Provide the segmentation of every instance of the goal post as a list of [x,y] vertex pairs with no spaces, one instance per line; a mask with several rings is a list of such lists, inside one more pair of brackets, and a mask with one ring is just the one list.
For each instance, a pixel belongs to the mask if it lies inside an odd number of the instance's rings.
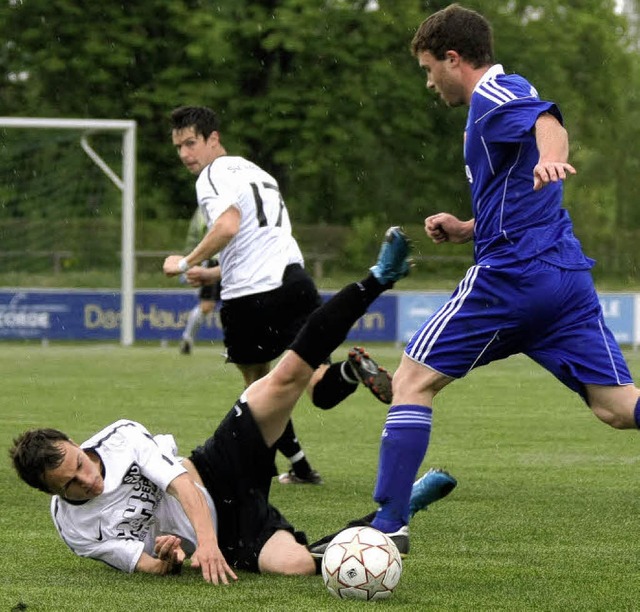
[[[121,300],[120,343],[125,346],[133,344],[135,337],[134,315],[135,237],[135,192],[136,170],[136,122],[132,120],[38,118],[14,117],[0,117],[0,128],[52,129],[81,131],[82,135],[79,145],[87,155],[114,184],[121,191],[122,209],[121,234]],[[89,144],[89,135],[101,132],[122,132],[122,176],[118,175]]]

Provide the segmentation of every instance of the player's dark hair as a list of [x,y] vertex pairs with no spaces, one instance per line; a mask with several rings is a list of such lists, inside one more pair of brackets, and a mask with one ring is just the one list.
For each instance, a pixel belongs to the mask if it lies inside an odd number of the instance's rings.
[[64,454],[60,447],[60,443],[71,439],[64,433],[56,429],[45,428],[26,431],[13,440],[13,446],[9,451],[13,464],[21,479],[32,487],[51,494],[44,481],[45,471],[57,468],[63,462]]
[[197,135],[201,134],[206,140],[212,132],[219,131],[219,121],[215,112],[211,109],[206,107],[192,106],[182,106],[173,110],[171,114],[171,126],[172,130],[181,130],[192,127]]
[[420,26],[416,32],[411,44],[411,50],[414,56],[423,51],[427,51],[440,61],[445,59],[447,50],[455,51],[475,68],[486,66],[494,63],[493,38],[491,25],[486,18],[474,11],[463,7],[455,3],[429,16]]

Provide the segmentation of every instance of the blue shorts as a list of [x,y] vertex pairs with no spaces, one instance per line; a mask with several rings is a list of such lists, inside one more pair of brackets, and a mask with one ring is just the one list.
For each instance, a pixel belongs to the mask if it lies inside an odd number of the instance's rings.
[[630,372],[615,338],[605,324],[600,303],[594,287],[590,271],[565,270],[538,260],[530,260],[518,266],[508,267],[472,266],[446,304],[430,317],[412,337],[405,350],[407,357],[451,378],[460,378],[476,367],[519,353],[527,355],[549,371],[568,387],[586,399],[585,384],[610,386],[632,384]]

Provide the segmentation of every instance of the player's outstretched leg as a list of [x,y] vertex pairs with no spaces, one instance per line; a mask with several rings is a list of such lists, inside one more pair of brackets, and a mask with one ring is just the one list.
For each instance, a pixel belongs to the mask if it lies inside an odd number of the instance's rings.
[[410,269],[408,258],[410,247],[409,239],[399,227],[392,227],[387,230],[376,264],[370,268],[371,275],[358,283],[354,283],[345,287],[319,308],[311,314],[307,322],[290,347],[308,364],[314,369],[327,360],[331,353],[343,342],[352,326],[378,296],[408,274]]
[[359,282],[348,285],[312,313],[287,352],[271,373],[248,387],[244,394],[267,444],[272,445],[282,434],[296,402],[308,384],[313,373],[345,339],[354,323],[364,314],[377,297],[392,286],[395,281],[404,277],[409,271],[408,255],[410,250],[408,239],[399,228],[392,228],[385,234],[385,241],[376,265],[372,267],[370,274]]

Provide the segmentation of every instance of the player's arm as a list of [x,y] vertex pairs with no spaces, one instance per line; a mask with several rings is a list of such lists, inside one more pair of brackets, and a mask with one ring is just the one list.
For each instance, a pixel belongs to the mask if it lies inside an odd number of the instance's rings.
[[200,266],[195,266],[189,269],[185,274],[186,280],[190,285],[198,287],[204,285],[212,285],[221,280],[221,270],[219,265],[211,268],[207,268]]
[[473,239],[475,220],[471,219],[463,222],[453,215],[446,213],[439,213],[425,218],[425,231],[428,237],[435,243],[451,242],[457,244],[465,243]]
[[171,255],[166,258],[163,267],[164,273],[168,276],[174,276],[187,271],[190,268],[212,257],[226,246],[235,236],[239,232],[241,220],[241,212],[237,206],[229,206],[215,221],[207,233],[200,242],[185,258],[180,255]]
[[167,489],[168,493],[177,498],[193,527],[197,538],[197,547],[191,558],[191,566],[201,569],[204,579],[208,582],[228,584],[228,576],[237,581],[237,576],[227,563],[219,548],[212,517],[204,495],[196,485],[192,477],[187,473],[183,473],[172,480]]
[[567,174],[576,174],[575,168],[568,163],[569,151],[568,133],[555,116],[549,113],[543,113],[537,119],[535,125],[535,136],[539,154],[539,160],[533,170],[534,190],[539,190],[551,182],[555,182],[566,179]]
[[181,541],[179,537],[169,534],[156,537],[155,546],[155,557],[143,552],[140,557],[134,571],[159,575],[176,574],[180,573],[186,555],[180,545]]

